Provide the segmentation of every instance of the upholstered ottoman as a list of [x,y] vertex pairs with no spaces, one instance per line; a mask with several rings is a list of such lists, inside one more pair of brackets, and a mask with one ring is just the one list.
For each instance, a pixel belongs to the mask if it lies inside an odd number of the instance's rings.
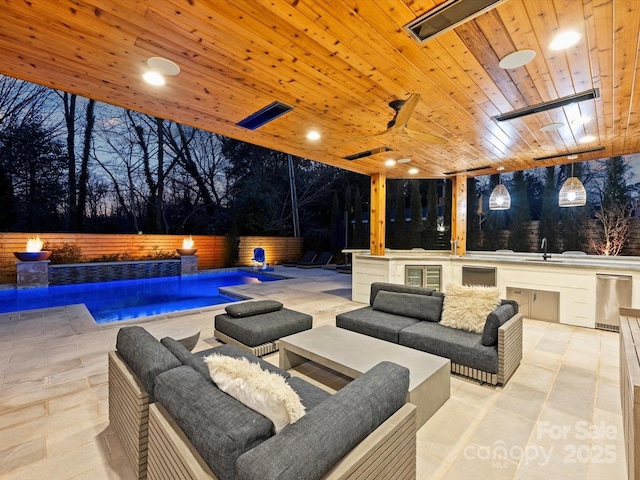
[[214,322],[214,336],[224,343],[228,343],[254,355],[261,356],[278,350],[278,342],[280,338],[312,328],[312,316],[282,307],[282,303],[271,300],[262,300],[237,303],[226,307],[226,313],[216,315]]

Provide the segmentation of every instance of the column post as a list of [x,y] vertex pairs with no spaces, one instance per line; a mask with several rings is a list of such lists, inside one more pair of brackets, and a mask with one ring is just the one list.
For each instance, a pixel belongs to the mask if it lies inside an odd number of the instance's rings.
[[374,256],[381,256],[385,254],[385,243],[386,189],[386,175],[381,173],[371,174],[370,203],[370,254]]
[[464,255],[466,251],[467,225],[467,174],[456,174],[452,180],[452,201],[451,224],[451,233],[452,253],[455,255]]

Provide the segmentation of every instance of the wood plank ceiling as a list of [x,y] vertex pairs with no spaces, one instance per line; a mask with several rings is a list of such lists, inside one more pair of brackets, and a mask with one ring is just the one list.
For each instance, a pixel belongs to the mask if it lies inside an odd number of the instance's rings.
[[[410,166],[418,169],[417,177],[442,178],[445,173],[490,166],[469,174],[492,174],[499,165],[509,171],[569,162],[567,152],[603,147],[602,151],[578,156],[582,160],[640,152],[640,89],[638,55],[640,24],[640,2],[636,0],[508,0],[486,13],[421,45],[412,39],[402,27],[445,0],[72,0],[4,0],[0,9],[0,73],[213,131],[213,132],[365,174],[384,173],[390,178],[407,177]],[[492,116],[598,87],[600,98],[508,121],[496,122]],[[386,129],[395,112],[387,103],[416,93],[422,96],[407,124],[410,130],[444,137],[442,143],[401,132],[375,137]],[[168,79],[165,87],[152,87],[141,80],[149,57],[166,57],[179,65],[182,73]],[[295,107],[292,111],[254,131],[235,126],[238,121],[276,100]],[[505,71],[498,66],[499,59],[521,48],[535,50],[536,58],[524,67]],[[562,52],[547,48],[553,36],[568,28],[583,34],[578,44]],[[392,150],[350,162],[343,157],[376,147],[387,147]],[[384,159],[410,158],[411,162],[385,168]],[[577,115],[588,115],[593,119],[584,126],[570,124]],[[560,130],[545,132],[539,129],[549,123],[562,123]],[[314,129],[323,136],[314,142],[305,139],[308,131]],[[540,162],[532,159],[560,154],[558,158]],[[592,142],[578,142],[586,134],[596,136]]]

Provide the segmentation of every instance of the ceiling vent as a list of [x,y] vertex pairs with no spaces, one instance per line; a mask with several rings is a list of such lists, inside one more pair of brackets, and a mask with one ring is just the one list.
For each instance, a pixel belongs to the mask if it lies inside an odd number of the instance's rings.
[[595,88],[590,90],[560,98],[556,100],[550,101],[519,109],[501,115],[493,116],[494,119],[499,122],[509,120],[558,108],[588,100],[594,99],[599,97],[599,89]]
[[250,130],[254,130],[266,124],[291,111],[294,107],[288,105],[278,101],[275,101],[258,111],[250,115],[236,124],[236,125]]
[[445,172],[442,174],[447,175],[454,175],[462,173],[469,173],[492,168],[492,166],[490,165],[485,165],[487,166],[482,166],[469,169],[462,170],[449,172]]
[[392,149],[386,146],[382,147],[377,147],[377,148],[365,151],[351,155],[342,157],[347,160],[352,161],[371,156],[380,153],[391,151]]
[[599,147],[574,151],[564,153],[541,157],[534,157],[533,160],[536,161],[540,161],[549,160],[557,158],[566,157],[573,155],[576,155],[601,151],[605,150],[604,145]]
[[424,14],[405,26],[404,28],[417,42],[421,44],[431,39],[440,34],[456,27],[478,16],[495,7],[506,0],[449,0]]

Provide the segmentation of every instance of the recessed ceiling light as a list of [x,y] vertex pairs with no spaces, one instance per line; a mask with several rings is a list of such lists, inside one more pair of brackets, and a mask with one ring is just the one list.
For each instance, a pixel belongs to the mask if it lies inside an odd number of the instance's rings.
[[385,165],[389,167],[394,166],[396,163],[397,162],[393,159],[388,159],[385,161]]
[[550,123],[552,124],[548,124],[541,127],[540,130],[546,132],[552,131],[556,131],[563,127],[565,125],[562,123]]
[[147,64],[151,70],[160,74],[168,76],[172,76],[177,75],[180,71],[180,67],[174,62],[165,58],[161,57],[152,57],[147,60]]
[[143,76],[144,80],[148,83],[155,86],[160,86],[165,85],[165,81],[164,77],[160,74],[154,71],[148,71],[150,72],[146,72]]
[[596,137],[593,135],[586,135],[579,140],[580,143],[587,143],[596,140]]
[[535,51],[527,49],[512,52],[501,59],[499,63],[499,67],[505,69],[513,69],[521,67],[525,65],[534,59],[536,55]]
[[552,41],[548,46],[549,49],[554,50],[562,50],[570,47],[576,44],[580,40],[582,36],[580,33],[573,31],[567,31],[556,35]]
[[402,158],[398,160],[397,159],[397,163],[399,163],[403,164],[411,162],[411,159],[409,158]]
[[586,124],[591,121],[591,117],[584,115],[581,116],[576,118],[572,120],[571,119],[571,124],[575,126],[578,126]]
[[499,166],[495,168],[497,169],[495,170],[500,171],[502,171],[506,168],[502,166]]
[[310,140],[315,141],[320,139],[321,137],[319,132],[315,131],[309,131],[307,134],[307,139]]
[[576,154],[570,154],[572,155],[568,155],[567,158],[569,160],[574,160],[578,158],[578,155]]
[[413,167],[408,170],[408,173],[414,175],[418,173],[420,171],[417,168]]

